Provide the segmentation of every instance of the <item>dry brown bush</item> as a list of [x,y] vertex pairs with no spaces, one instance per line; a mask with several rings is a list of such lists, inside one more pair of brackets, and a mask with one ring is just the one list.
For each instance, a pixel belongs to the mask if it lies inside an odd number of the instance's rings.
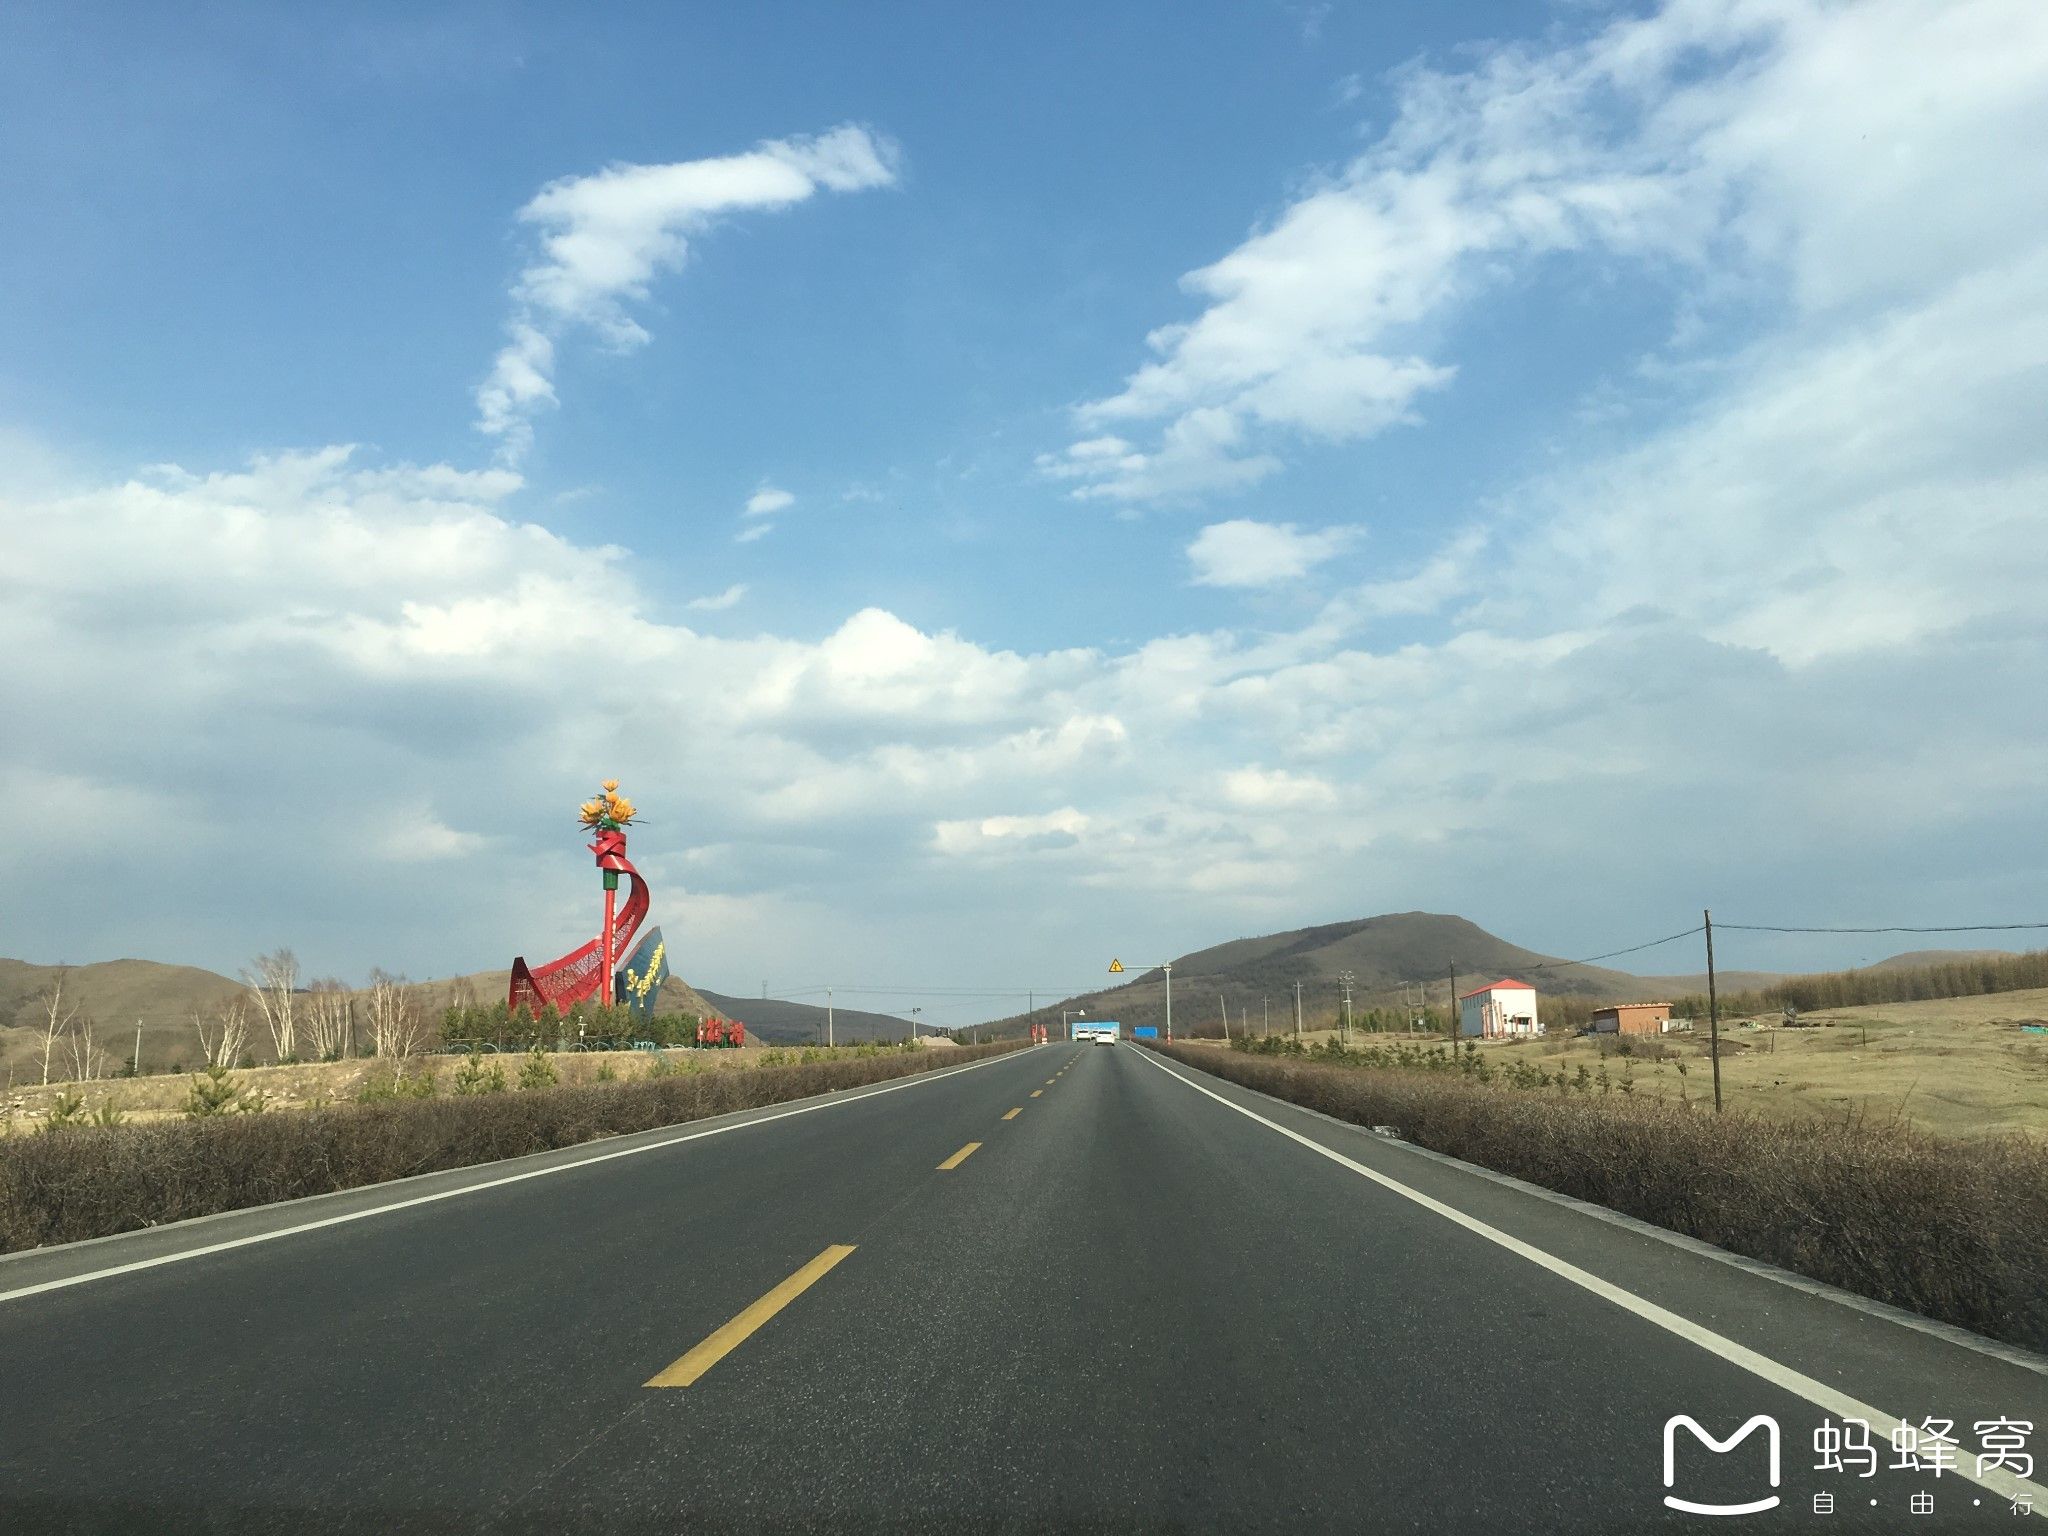
[[1901,1124],[1769,1121],[1735,1112],[1719,1116],[1635,1097],[1563,1095],[1471,1083],[1443,1076],[1266,1058],[1177,1046],[1162,1049],[1179,1062],[1351,1123],[1394,1125],[1408,1141],[1937,1319],[2033,1348],[2048,1347],[2048,1147],[2025,1136],[1949,1142]]
[[537,1091],[327,1107],[298,1112],[159,1122],[114,1128],[83,1126],[0,1139],[0,1251],[16,1251],[544,1151],[925,1072],[1020,1048],[1022,1042],[1005,1042],[942,1053],[899,1054],[733,1071],[686,1073],[616,1084],[569,1086]]

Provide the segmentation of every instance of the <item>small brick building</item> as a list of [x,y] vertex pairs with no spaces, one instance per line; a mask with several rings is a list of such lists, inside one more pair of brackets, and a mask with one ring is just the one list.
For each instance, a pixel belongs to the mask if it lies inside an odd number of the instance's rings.
[[1669,1030],[1671,1006],[1667,1001],[1615,1005],[1593,1010],[1590,1018],[1595,1032],[1617,1032],[1623,1034],[1657,1034]]

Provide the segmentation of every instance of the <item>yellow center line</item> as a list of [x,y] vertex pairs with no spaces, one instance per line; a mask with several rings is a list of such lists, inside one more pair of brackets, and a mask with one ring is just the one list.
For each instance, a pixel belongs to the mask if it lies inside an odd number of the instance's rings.
[[688,1387],[856,1249],[854,1245],[832,1245],[758,1299],[645,1384],[649,1388]]
[[1013,1119],[1021,1113],[1021,1107],[1017,1108],[1013,1108],[1001,1117],[1005,1121]]
[[1053,1085],[1055,1079],[1046,1079],[1046,1085],[1049,1086]]
[[1041,1096],[1043,1089],[1038,1090],[1033,1090],[1030,1095],[1030,1097],[1036,1097]]
[[983,1144],[979,1142],[970,1142],[949,1158],[938,1166],[939,1171],[948,1171],[957,1167]]

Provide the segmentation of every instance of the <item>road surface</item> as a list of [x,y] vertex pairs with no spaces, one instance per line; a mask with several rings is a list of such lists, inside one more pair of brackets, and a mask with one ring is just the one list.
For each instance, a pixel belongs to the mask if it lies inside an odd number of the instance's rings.
[[[2048,1454],[2048,1380],[2039,1361],[1913,1328],[1188,1070],[1136,1047],[1053,1044],[915,1079],[562,1152],[0,1260],[0,1530],[278,1530],[1278,1530],[2015,1529],[2013,1462],[1975,1474],[1976,1421],[2032,1421],[2030,1452]],[[1878,1410],[1874,1475],[1815,1468],[1814,1436],[1849,1404]],[[1962,1471],[1895,1470],[1884,1418],[1956,1421]],[[1721,1441],[1759,1414],[1780,1430],[1781,1481],[1769,1484],[1765,1431],[1716,1454],[1680,1425],[1666,1488],[1663,1433],[1678,1414]],[[1697,1503],[1780,1502],[1732,1521],[1671,1510],[1666,1495]]]

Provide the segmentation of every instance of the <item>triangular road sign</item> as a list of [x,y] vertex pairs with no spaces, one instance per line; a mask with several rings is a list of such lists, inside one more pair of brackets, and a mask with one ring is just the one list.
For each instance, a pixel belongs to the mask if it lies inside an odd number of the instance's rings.
[[1120,959],[1113,959],[1109,969],[1109,973],[1123,973],[1124,969]]

